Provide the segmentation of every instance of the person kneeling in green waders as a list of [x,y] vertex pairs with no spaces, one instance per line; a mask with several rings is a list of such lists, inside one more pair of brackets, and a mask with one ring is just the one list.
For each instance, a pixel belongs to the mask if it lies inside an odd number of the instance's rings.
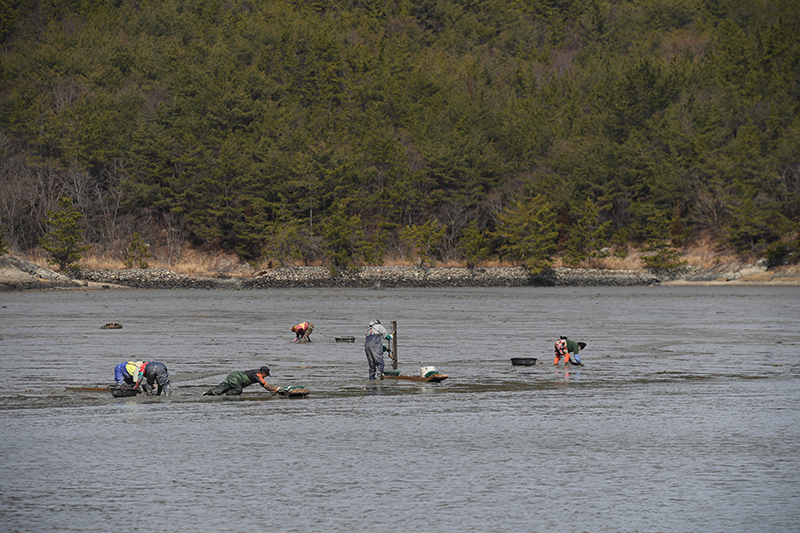
[[241,395],[244,388],[255,383],[259,383],[267,390],[273,393],[278,393],[278,388],[272,386],[264,380],[271,372],[267,366],[263,366],[259,369],[255,369],[246,371],[235,371],[230,373],[225,380],[214,388],[207,391],[202,395],[215,395],[213,396],[224,395],[228,396],[235,395]]

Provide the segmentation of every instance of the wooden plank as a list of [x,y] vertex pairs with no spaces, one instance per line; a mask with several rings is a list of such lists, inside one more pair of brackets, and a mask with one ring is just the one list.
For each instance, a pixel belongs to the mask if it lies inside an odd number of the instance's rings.
[[392,368],[397,370],[398,366],[397,340],[397,321],[392,321],[392,352],[389,354],[392,359]]

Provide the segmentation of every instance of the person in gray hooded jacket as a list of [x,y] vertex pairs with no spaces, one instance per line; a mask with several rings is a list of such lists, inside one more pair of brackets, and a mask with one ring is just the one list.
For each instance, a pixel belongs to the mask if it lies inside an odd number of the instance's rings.
[[379,320],[372,320],[369,324],[369,328],[366,333],[365,347],[365,351],[369,366],[369,380],[382,379],[384,368],[383,350],[384,352],[383,339],[390,340],[391,336],[381,324]]

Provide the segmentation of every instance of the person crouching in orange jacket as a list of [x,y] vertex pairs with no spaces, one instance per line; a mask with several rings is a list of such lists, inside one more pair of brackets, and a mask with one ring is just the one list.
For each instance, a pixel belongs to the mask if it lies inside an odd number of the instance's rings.
[[297,342],[299,339],[304,338],[309,342],[311,342],[309,337],[314,328],[313,323],[307,322],[302,323],[292,327],[290,331],[295,332],[296,336],[293,342]]

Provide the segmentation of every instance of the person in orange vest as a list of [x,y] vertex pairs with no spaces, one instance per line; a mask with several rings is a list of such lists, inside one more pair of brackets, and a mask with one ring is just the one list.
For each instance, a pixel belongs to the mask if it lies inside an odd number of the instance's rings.
[[290,331],[295,332],[296,336],[293,342],[297,342],[299,339],[304,338],[310,343],[310,335],[314,328],[313,323],[307,322],[302,323],[292,327]]
[[564,357],[564,364],[570,364],[570,355],[573,354],[575,360],[571,363],[578,366],[583,366],[579,354],[581,348],[585,346],[585,343],[580,343],[567,338],[566,336],[561,336],[559,340],[556,341],[554,346],[555,356],[554,365],[558,364],[561,357]]

